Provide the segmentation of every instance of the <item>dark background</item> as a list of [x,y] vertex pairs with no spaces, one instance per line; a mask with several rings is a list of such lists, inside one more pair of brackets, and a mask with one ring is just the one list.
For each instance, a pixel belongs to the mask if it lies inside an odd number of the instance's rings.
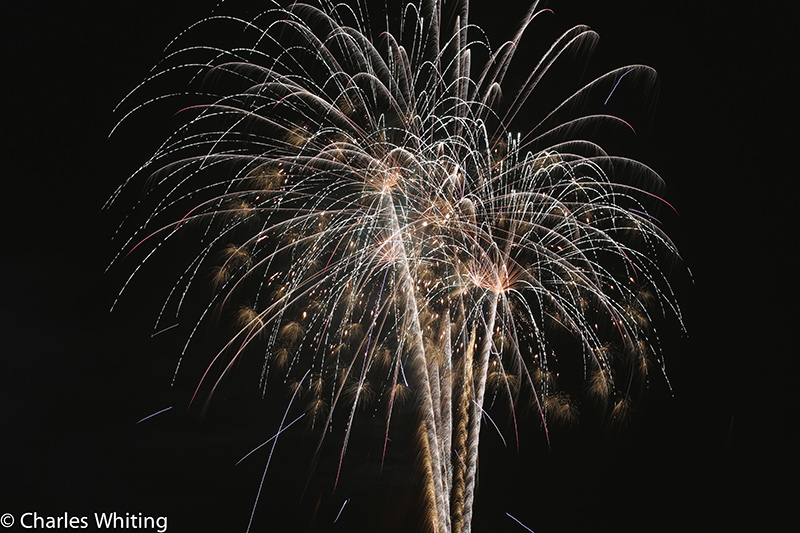
[[[538,533],[561,531],[695,531],[735,528],[778,529],[794,500],[797,469],[789,437],[798,431],[793,390],[797,369],[795,224],[794,104],[789,94],[796,53],[788,14],[768,7],[712,2],[684,4],[619,2],[550,2],[556,12],[537,27],[564,30],[576,23],[590,24],[602,37],[591,67],[595,74],[624,64],[643,63],[655,67],[661,77],[658,102],[635,136],[622,144],[625,153],[648,163],[668,181],[667,199],[681,212],[668,226],[694,276],[694,284],[677,281],[690,336],[666,335],[667,369],[674,391],[655,385],[627,429],[609,432],[588,421],[576,429],[553,430],[549,450],[534,420],[521,434],[522,448],[504,447],[490,430],[484,431],[475,530],[524,532],[507,512]],[[110,140],[106,136],[120,116],[111,110],[143,78],[175,34],[213,9],[213,1],[133,3],[79,2],[7,2],[0,17],[2,48],[3,197],[1,417],[0,512],[74,515],[111,511],[169,516],[169,531],[245,531],[268,453],[234,464],[277,429],[276,415],[244,393],[202,419],[184,413],[187,387],[169,388],[179,341],[149,335],[167,279],[150,278],[112,314],[108,311],[127,270],[103,271],[116,250],[111,241],[115,220],[99,211],[111,192],[149,156],[172,126],[170,114],[138,122]],[[253,531],[306,531],[316,502],[318,531],[370,531],[358,517],[389,516],[400,532],[418,510],[413,488],[396,469],[388,468],[379,491],[370,472],[343,485],[335,492],[312,488],[300,499],[306,468],[290,463],[294,447],[304,445],[289,438],[275,451]],[[474,2],[472,21],[484,26],[495,45],[515,28],[523,8],[498,9],[500,2]],[[137,420],[173,404],[173,410],[137,426]],[[338,523],[332,524],[343,502],[350,499]]]

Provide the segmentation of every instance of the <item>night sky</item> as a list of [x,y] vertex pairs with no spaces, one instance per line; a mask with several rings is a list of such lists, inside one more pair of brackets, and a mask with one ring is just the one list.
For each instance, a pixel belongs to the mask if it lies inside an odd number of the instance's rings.
[[[624,64],[645,63],[660,72],[659,98],[635,135],[611,141],[612,148],[650,164],[668,183],[666,197],[681,214],[665,222],[694,277],[694,284],[676,273],[676,284],[689,328],[688,338],[665,332],[664,339],[671,393],[657,376],[627,429],[608,431],[589,419],[576,428],[554,428],[549,449],[534,416],[521,431],[521,448],[505,447],[493,432],[483,432],[474,526],[476,531],[525,532],[506,512],[537,533],[584,531],[700,531],[747,527],[764,532],[776,529],[795,500],[796,458],[789,436],[798,432],[795,395],[797,370],[795,225],[796,141],[790,86],[797,51],[787,12],[725,3],[561,2],[549,3],[556,13],[537,25],[553,32],[584,22],[599,32],[601,40],[589,69],[596,74]],[[120,116],[112,109],[147,73],[173,35],[212,10],[214,2],[14,2],[6,3],[0,21],[2,48],[3,193],[2,312],[0,513],[84,516],[109,511],[169,517],[169,531],[245,531],[267,455],[262,453],[234,466],[242,456],[274,433],[280,416],[247,387],[214,403],[204,419],[184,409],[193,384],[186,380],[169,387],[181,340],[175,336],[149,337],[167,283],[154,268],[112,314],[108,311],[128,271],[124,265],[103,273],[116,251],[112,236],[117,217],[100,211],[109,194],[147,158],[176,123],[170,112],[149,113],[110,139],[107,135]],[[252,531],[372,531],[368,521],[381,516],[401,531],[411,531],[420,506],[402,453],[377,476],[367,443],[352,449],[351,476],[336,492],[311,484],[303,497],[306,468],[290,459],[309,445],[291,435],[276,448]],[[474,2],[472,20],[485,28],[494,44],[508,37],[520,18],[514,10],[498,15],[495,2]],[[137,425],[139,419],[172,405],[171,411]]]

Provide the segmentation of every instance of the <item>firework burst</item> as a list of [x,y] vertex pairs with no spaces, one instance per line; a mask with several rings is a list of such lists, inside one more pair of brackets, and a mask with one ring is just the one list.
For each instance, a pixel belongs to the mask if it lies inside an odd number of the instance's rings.
[[[610,155],[580,133],[601,123],[628,124],[610,114],[570,115],[579,101],[607,102],[621,82],[653,78],[654,72],[644,65],[619,68],[584,86],[523,135],[510,133],[511,124],[550,68],[561,56],[592,45],[597,35],[582,25],[561,34],[510,99],[500,90],[525,29],[544,12],[534,3],[512,39],[494,51],[468,22],[468,2],[420,1],[386,13],[383,31],[359,1],[350,6],[321,0],[320,5],[274,6],[252,21],[216,16],[195,26],[236,24],[243,45],[234,49],[179,45],[192,35],[184,34],[166,59],[133,95],[166,76],[186,72],[204,88],[199,102],[182,110],[183,124],[111,200],[144,174],[150,185],[138,211],[148,213],[137,228],[127,220],[119,234],[129,236],[119,260],[135,249],[147,249],[131,277],[167,242],[190,239],[196,247],[167,297],[157,325],[178,314],[196,285],[213,289],[186,343],[185,354],[200,328],[228,317],[236,330],[209,363],[191,402],[208,401],[240,359],[260,359],[260,387],[282,380],[292,391],[288,409],[301,413],[322,446],[337,446],[340,472],[358,411],[367,405],[380,405],[385,421],[384,454],[394,413],[411,402],[418,418],[418,440],[428,508],[427,524],[435,531],[469,532],[476,477],[479,438],[486,401],[505,400],[513,416],[533,408],[541,420],[574,420],[578,412],[569,394],[559,386],[560,360],[568,358],[581,366],[586,395],[605,407],[613,421],[626,418],[630,399],[662,361],[652,318],[669,314],[681,317],[664,270],[677,252],[650,212],[659,205],[660,178],[643,164]],[[488,51],[485,66],[473,73],[475,50]]]

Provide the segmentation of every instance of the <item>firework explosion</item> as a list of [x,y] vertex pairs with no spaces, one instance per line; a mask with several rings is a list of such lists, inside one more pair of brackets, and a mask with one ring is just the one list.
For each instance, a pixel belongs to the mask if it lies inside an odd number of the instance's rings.
[[[384,416],[384,455],[394,414],[411,404],[419,425],[418,444],[428,505],[426,523],[433,531],[470,532],[482,414],[487,401],[504,400],[513,415],[533,409],[544,424],[551,419],[573,420],[578,409],[557,378],[564,367],[577,369],[586,391],[617,421],[626,417],[630,401],[662,361],[652,318],[669,314],[681,317],[664,270],[678,253],[650,213],[664,202],[657,197],[661,179],[643,164],[606,154],[596,143],[576,137],[589,126],[627,123],[609,114],[579,115],[564,121],[579,101],[609,101],[620,82],[653,78],[648,66],[617,68],[582,88],[523,135],[511,133],[511,123],[557,58],[593,43],[597,35],[585,26],[575,26],[557,39],[510,99],[500,90],[525,29],[543,12],[534,3],[514,37],[495,51],[467,21],[469,3],[426,0],[387,14],[381,30],[360,2],[348,7],[323,0],[320,7],[302,4],[269,9],[251,21],[214,16],[195,25],[237,25],[239,48],[177,47],[133,95],[168,75],[187,72],[204,87],[200,102],[182,110],[183,124],[117,193],[112,202],[142,174],[150,183],[138,212],[147,211],[143,224],[125,221],[119,234],[132,236],[122,247],[120,261],[134,250],[143,255],[131,277],[168,241],[191,241],[197,246],[165,301],[157,328],[179,313],[195,285],[214,287],[187,341],[184,355],[202,327],[229,321],[237,327],[209,363],[191,402],[208,401],[240,359],[260,359],[260,387],[279,382],[292,388],[281,431],[300,415],[318,437],[318,451],[328,445],[338,448],[338,480],[358,411],[368,403]],[[485,65],[475,74],[471,64],[477,49],[488,55]]]

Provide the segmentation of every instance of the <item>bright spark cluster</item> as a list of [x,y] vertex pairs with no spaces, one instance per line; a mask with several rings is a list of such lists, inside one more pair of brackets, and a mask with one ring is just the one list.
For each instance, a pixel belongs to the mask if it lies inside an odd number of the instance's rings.
[[[278,379],[291,386],[311,428],[318,428],[320,446],[329,439],[341,448],[340,469],[359,409],[368,405],[385,417],[387,440],[394,411],[411,400],[420,419],[420,441],[430,499],[430,519],[436,531],[469,531],[481,417],[490,399],[502,398],[514,414],[534,408],[542,419],[574,420],[577,410],[571,395],[558,385],[564,358],[578,362],[586,394],[607,407],[612,419],[624,419],[631,399],[662,360],[653,323],[654,314],[681,316],[664,270],[678,253],[649,211],[658,203],[659,177],[642,164],[608,155],[592,141],[568,137],[585,125],[623,121],[607,114],[585,115],[554,125],[555,116],[580,100],[608,101],[620,82],[654,75],[646,66],[621,67],[588,84],[523,135],[508,130],[552,64],[563,55],[597,36],[582,25],[565,32],[538,62],[514,98],[500,98],[506,71],[527,25],[545,12],[532,7],[517,35],[494,52],[467,22],[468,2],[420,1],[386,16],[384,32],[359,2],[351,6],[323,1],[319,7],[301,4],[271,9],[253,20],[211,16],[197,27],[236,25],[244,45],[234,49],[178,45],[137,92],[174,73],[187,72],[202,83],[202,101],[180,112],[186,121],[129,182],[147,174],[146,217],[130,234],[122,253],[143,247],[147,250],[134,274],[168,241],[191,240],[196,249],[166,300],[159,322],[179,312],[195,286],[214,288],[188,340],[187,348],[203,325],[226,315],[236,330],[213,358],[197,390],[209,399],[240,358],[261,358],[261,388]],[[473,52],[482,49],[489,59],[478,73],[472,71]]]

